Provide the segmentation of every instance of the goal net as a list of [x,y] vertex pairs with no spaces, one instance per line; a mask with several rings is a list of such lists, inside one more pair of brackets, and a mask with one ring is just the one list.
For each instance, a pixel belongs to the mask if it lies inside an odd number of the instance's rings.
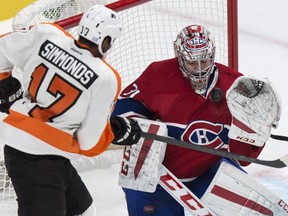
[[[118,12],[124,25],[124,31],[122,37],[115,41],[115,45],[106,60],[121,74],[124,87],[137,78],[146,67],[152,62],[174,57],[173,41],[175,40],[177,35],[183,27],[193,24],[200,24],[206,26],[215,37],[216,49],[216,61],[228,65],[233,68],[237,69],[237,5],[237,1],[223,0],[122,0],[118,1],[102,0],[38,0],[23,9],[17,14],[13,20],[13,29],[16,30],[26,29],[33,25],[43,22],[56,22],[62,26],[74,36],[77,37],[76,32],[78,23],[82,14],[90,7],[95,4],[102,4]],[[16,215],[17,208],[15,194],[4,165],[3,150],[0,148],[0,215],[5,216]],[[95,159],[74,159],[77,161],[82,161],[81,171],[89,172],[89,166],[96,168],[106,163],[101,162],[101,155]],[[13,75],[21,79],[22,73],[16,67],[13,72]],[[3,142],[0,146],[3,149]]]

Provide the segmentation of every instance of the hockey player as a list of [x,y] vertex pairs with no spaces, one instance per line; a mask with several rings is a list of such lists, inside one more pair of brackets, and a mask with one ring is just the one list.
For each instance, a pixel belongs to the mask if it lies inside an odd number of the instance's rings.
[[[96,215],[91,196],[74,167],[71,164],[69,158],[74,155],[95,156],[105,151],[110,143],[125,145],[137,143],[139,136],[134,135],[140,127],[132,120],[116,117],[109,120],[112,108],[121,88],[121,82],[118,72],[105,62],[103,57],[122,33],[122,24],[115,12],[101,5],[95,5],[85,12],[80,22],[78,32],[79,38],[75,39],[61,27],[53,24],[40,24],[33,27],[29,30],[20,30],[4,35],[0,39],[0,69],[1,111],[9,114],[0,125],[0,136],[5,146],[5,163],[17,196],[19,216],[49,216]],[[12,76],[11,71],[15,65],[23,71],[23,92],[19,80]]]
[[[269,123],[264,122],[259,124],[261,115],[254,114],[245,122],[256,131],[257,137],[249,140],[242,136],[238,136],[247,128],[243,127],[238,134],[239,126],[231,113],[231,107],[243,104],[237,97],[247,90],[244,84],[255,83],[250,79],[242,79],[244,75],[215,61],[215,47],[213,39],[210,33],[205,27],[198,25],[191,25],[182,29],[174,42],[174,46],[176,58],[151,63],[138,78],[122,91],[115,107],[113,115],[121,115],[127,117],[135,117],[160,121],[167,126],[168,136],[196,144],[253,157],[257,157],[261,152],[268,137],[271,126],[279,121],[279,108],[277,100],[272,100],[273,97],[277,98],[272,91],[259,88],[255,85],[252,92],[256,89],[258,94],[246,96],[243,100],[253,100],[254,96],[264,97],[266,93],[271,93],[271,100],[261,100],[274,102],[268,109],[268,113],[273,109],[272,118]],[[269,200],[270,195],[266,195],[266,189],[251,186],[254,182],[241,171],[241,166],[245,166],[249,163],[236,161],[205,153],[174,146],[168,144],[164,153],[163,165],[178,178],[217,215],[225,216],[246,215],[277,215],[274,207],[276,199]],[[143,150],[135,160],[137,176],[133,174],[133,178],[125,180],[130,168],[133,168],[131,160],[139,152],[133,151],[134,146],[123,154],[128,164],[122,167],[122,175],[120,182],[123,187],[125,193],[129,215],[135,215],[184,216],[184,209],[173,197],[158,184],[154,191],[146,191],[143,183],[149,175],[155,176],[155,163],[160,161],[156,159],[156,151],[153,157],[154,162],[143,162]],[[148,175],[142,175],[143,182],[136,182],[134,178],[140,178],[139,159],[142,166],[151,166],[146,168]],[[249,105],[244,104],[242,109],[234,107],[235,112],[244,116],[246,111],[251,114]],[[235,96],[228,107],[227,97],[235,93]],[[263,81],[258,81],[265,84],[265,88],[270,89],[270,85]],[[138,183],[134,188],[132,181]],[[194,215],[212,215],[203,213]],[[258,136],[264,130],[264,135]],[[267,105],[263,104],[263,111]],[[169,187],[176,189],[175,185]],[[140,192],[139,187],[144,188]],[[145,155],[149,155],[146,150]],[[243,195],[239,192],[243,190]]]

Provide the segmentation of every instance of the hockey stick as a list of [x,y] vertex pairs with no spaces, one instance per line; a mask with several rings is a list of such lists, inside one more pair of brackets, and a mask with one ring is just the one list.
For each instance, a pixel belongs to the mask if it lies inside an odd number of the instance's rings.
[[272,134],[269,136],[273,139],[283,141],[288,141],[288,137],[286,136]]
[[196,216],[213,216],[215,215],[209,208],[205,206],[203,202],[193,193],[176,177],[163,165],[162,168],[159,184],[181,205],[185,208],[191,213]]
[[185,148],[202,152],[216,155],[220,156],[239,160],[251,163],[254,163],[270,167],[276,168],[280,168],[287,167],[288,165],[288,154],[287,154],[280,158],[273,160],[264,160],[238,154],[221,150],[198,145],[192,143],[174,139],[175,138],[161,136],[154,134],[147,133],[142,131],[141,133],[141,137],[148,139],[156,140],[162,142]]

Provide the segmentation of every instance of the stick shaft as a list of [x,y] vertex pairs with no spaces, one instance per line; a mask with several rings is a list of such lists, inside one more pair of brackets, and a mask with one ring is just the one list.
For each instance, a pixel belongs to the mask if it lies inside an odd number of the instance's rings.
[[266,166],[277,168],[282,168],[287,166],[288,164],[288,154],[284,156],[281,158],[274,160],[263,160],[242,155],[218,149],[215,149],[204,146],[202,146],[187,142],[179,140],[173,139],[175,138],[161,136],[144,132],[141,132],[141,137],[148,139],[156,140],[162,142],[180,147],[211,154],[234,159],[241,161],[252,163],[254,163]]

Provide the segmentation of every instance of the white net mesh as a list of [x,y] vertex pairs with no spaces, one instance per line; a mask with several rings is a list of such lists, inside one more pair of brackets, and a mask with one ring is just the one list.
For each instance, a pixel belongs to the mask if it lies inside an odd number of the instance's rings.
[[[216,45],[216,61],[226,64],[228,63],[228,55],[227,46],[228,42],[227,29],[227,0],[156,0],[125,10],[119,12],[121,18],[124,24],[124,35],[117,41],[113,51],[110,52],[107,60],[119,71],[122,76],[124,87],[138,76],[150,62],[164,59],[174,57],[173,42],[182,28],[190,24],[201,24],[206,26],[212,33],[215,37]],[[96,3],[104,4],[108,4],[114,1],[78,0],[40,0],[27,7],[17,14],[13,22],[13,29],[27,28],[32,25],[42,22],[53,22],[76,15],[83,12]],[[76,37],[76,27],[68,30],[73,35]]]
[[[121,75],[123,83],[123,87],[127,86],[131,81],[138,77],[145,68],[153,61],[174,57],[173,43],[179,31],[187,25],[194,24],[200,24],[206,26],[215,37],[216,49],[216,61],[226,64],[228,63],[227,8],[227,0],[154,0],[128,9],[119,11],[120,16],[124,24],[124,34],[121,38],[117,40],[113,49],[108,56],[107,61],[118,70]],[[108,4],[115,1],[103,0],[39,0],[20,11],[13,20],[13,30],[25,28],[41,22],[53,22],[82,13],[94,4]],[[16,207],[15,195],[5,169],[3,155],[1,150],[0,159],[0,214],[5,216],[16,215]],[[13,74],[21,79],[22,72],[15,68]],[[76,37],[75,33],[77,28],[66,29]],[[99,161],[99,156],[95,161]],[[82,165],[84,160],[81,160]]]

